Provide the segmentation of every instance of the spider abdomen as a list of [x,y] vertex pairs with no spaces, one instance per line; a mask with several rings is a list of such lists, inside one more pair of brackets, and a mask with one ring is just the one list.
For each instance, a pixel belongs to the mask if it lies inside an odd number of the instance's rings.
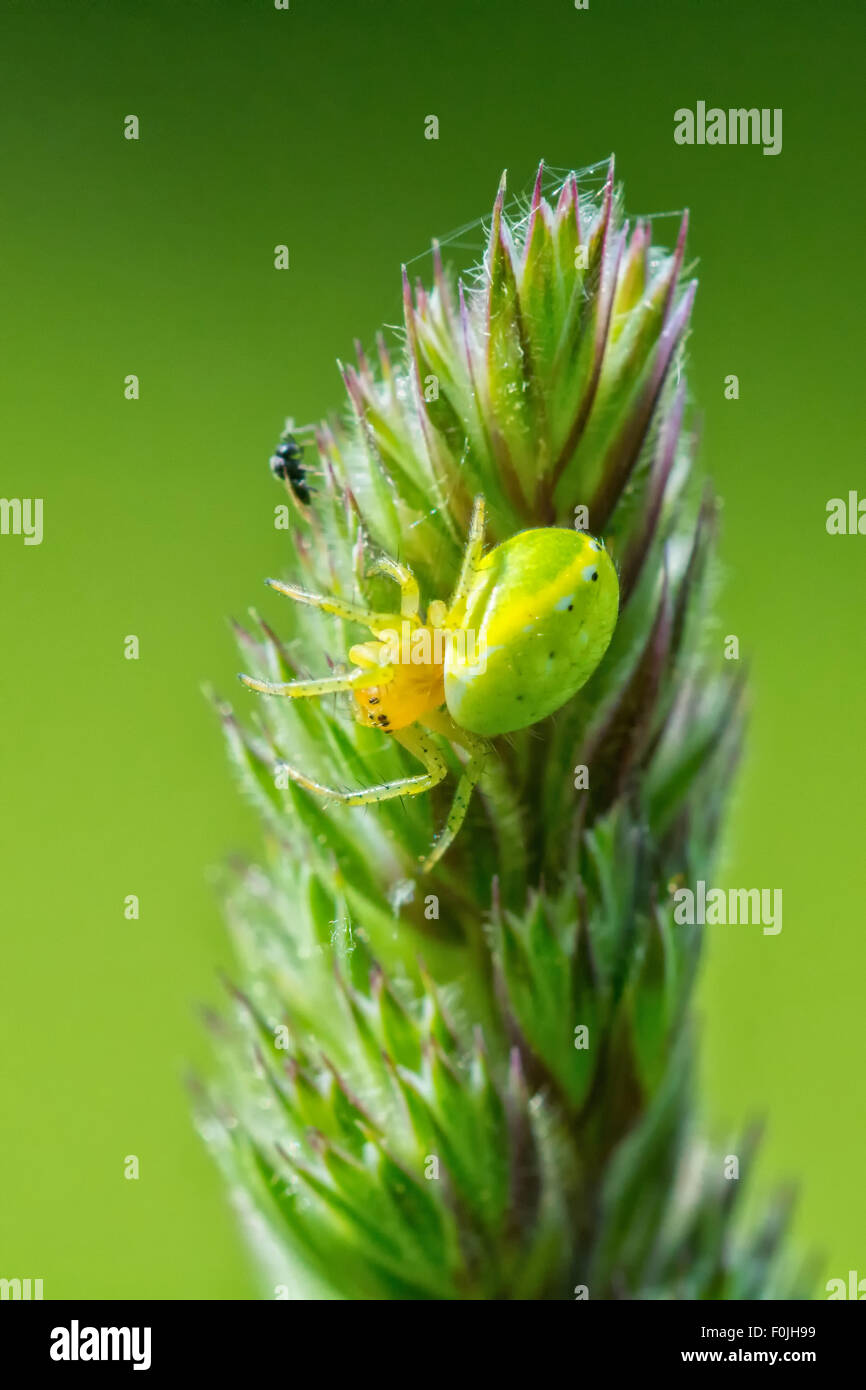
[[525,728],[548,716],[567,702],[594,672],[609,644],[617,620],[619,592],[616,571],[602,543],[584,533],[557,528],[545,528],[519,533],[482,557],[467,596],[461,625],[472,634],[481,659],[470,663],[457,648],[449,648],[445,664],[445,698],[452,717],[465,729],[489,737]]

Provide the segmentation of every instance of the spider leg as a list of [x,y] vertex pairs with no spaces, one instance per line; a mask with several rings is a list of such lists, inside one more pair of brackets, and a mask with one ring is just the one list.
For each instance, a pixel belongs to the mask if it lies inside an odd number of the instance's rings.
[[426,726],[463,746],[469,754],[469,759],[460,778],[446,822],[429,853],[421,863],[421,871],[426,873],[438,862],[453,842],[463,823],[473,790],[482,777],[490,752],[490,745],[486,740],[458,726],[450,716],[438,711],[424,718]]
[[386,557],[382,557],[375,561],[370,570],[370,574],[381,573],[387,574],[397,582],[401,589],[401,617],[410,620],[419,620],[420,597],[418,581],[409,568]]
[[381,629],[392,629],[400,624],[402,614],[375,612],[353,602],[330,596],[315,595],[296,586],[269,579],[265,582],[277,592],[296,601],[319,609],[348,621],[354,621],[374,631]]
[[428,791],[446,777],[447,769],[444,760],[418,726],[411,726],[406,729],[395,732],[393,736],[426,767],[425,773],[376,784],[352,792],[340,791],[317,782],[286,764],[279,764],[278,769],[299,785],[322,796],[348,806],[359,806],[407,795],[417,795]]
[[485,517],[485,499],[480,493],[475,499],[460,571],[455,589],[448,608],[447,625],[452,626],[459,622],[460,612],[481,558],[483,549]]
[[241,674],[239,678],[246,687],[259,693],[290,698],[303,698],[323,696],[344,691],[353,691],[368,686],[385,684],[393,679],[395,667],[391,666],[359,667],[345,675],[306,680],[300,680],[284,683],[272,683]]

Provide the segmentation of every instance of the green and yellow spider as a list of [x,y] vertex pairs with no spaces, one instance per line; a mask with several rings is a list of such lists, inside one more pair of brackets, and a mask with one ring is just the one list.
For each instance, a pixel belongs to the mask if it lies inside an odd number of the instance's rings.
[[483,555],[485,501],[480,495],[475,501],[459,576],[450,603],[432,600],[422,621],[418,581],[406,566],[385,557],[376,562],[371,572],[389,575],[401,588],[400,613],[376,612],[342,599],[316,595],[272,579],[266,582],[279,593],[368,628],[377,639],[350,647],[348,655],[355,668],[343,675],[277,684],[240,675],[247,688],[269,695],[300,699],[351,691],[360,723],[393,735],[426,768],[423,773],[347,792],[324,786],[286,764],[281,770],[300,786],[345,805],[360,806],[390,798],[427,792],[447,776],[446,762],[427,734],[442,734],[469,754],[446,824],[420,868],[425,873],[442,857],[461,827],[472,792],[483,773],[492,737],[529,727],[564,705],[591,676],[609,645],[618,615],[619,588],[615,568],[602,543],[585,533],[555,527],[522,531]]

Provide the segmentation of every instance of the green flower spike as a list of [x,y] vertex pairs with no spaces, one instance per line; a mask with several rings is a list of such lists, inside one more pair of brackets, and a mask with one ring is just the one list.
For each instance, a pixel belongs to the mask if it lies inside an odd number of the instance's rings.
[[[350,408],[343,419],[322,424],[285,486],[295,526],[285,581],[294,589],[335,598],[337,614],[274,596],[253,632],[237,630],[245,670],[267,684],[330,676],[350,668],[349,648],[370,638],[344,611],[347,603],[390,614],[398,590],[377,561],[396,560],[418,579],[422,612],[454,591],[477,496],[486,499],[485,553],[532,527],[602,535],[619,577],[620,611],[609,647],[589,680],[549,718],[491,741],[482,776],[454,842],[426,874],[418,870],[446,820],[468,754],[449,737],[428,736],[447,774],[431,792],[352,807],[322,798],[308,783],[350,791],[419,775],[419,760],[390,733],[352,719],[353,698],[239,700],[240,715],[218,705],[241,786],[261,810],[267,840],[262,864],[229,870],[226,895],[240,978],[230,1020],[214,1024],[219,1080],[197,1097],[201,1127],[224,1170],[256,1253],[266,1297],[395,1299],[747,1298],[795,1295],[798,1277],[781,1258],[785,1220],[780,1206],[745,1224],[720,1156],[702,1142],[693,1118],[690,1010],[702,929],[674,924],[671,895],[677,883],[708,877],[740,743],[743,694],[709,644],[716,507],[695,466],[683,356],[696,283],[684,277],[685,217],[670,252],[655,245],[650,221],[624,222],[611,164],[602,180],[567,175],[548,199],[541,168],[529,205],[497,193],[483,262],[456,284],[435,245],[429,286],[403,279],[405,338],[342,370]],[[746,1174],[753,1138],[735,1147]]]

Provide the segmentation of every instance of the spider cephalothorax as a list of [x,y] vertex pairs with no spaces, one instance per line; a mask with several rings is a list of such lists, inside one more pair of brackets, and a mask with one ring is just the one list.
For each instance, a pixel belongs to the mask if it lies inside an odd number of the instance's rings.
[[450,604],[434,599],[421,620],[418,582],[406,567],[390,559],[379,559],[373,570],[393,577],[401,589],[400,614],[376,612],[337,598],[318,596],[271,579],[267,582],[280,593],[366,627],[376,638],[349,649],[353,669],[343,675],[278,684],[240,676],[249,689],[294,699],[347,691],[355,698],[359,722],[391,734],[424,765],[425,772],[347,793],[323,786],[288,765],[283,769],[294,782],[326,797],[354,806],[429,790],[447,775],[446,763],[428,734],[443,735],[464,748],[469,755],[445,827],[421,865],[427,871],[444,853],[461,827],[471,793],[483,772],[491,738],[538,722],[570,699],[596,669],[610,641],[617,618],[619,593],[615,569],[602,543],[585,533],[557,528],[527,529],[483,554],[484,502],[480,496],[475,502],[459,577]]

